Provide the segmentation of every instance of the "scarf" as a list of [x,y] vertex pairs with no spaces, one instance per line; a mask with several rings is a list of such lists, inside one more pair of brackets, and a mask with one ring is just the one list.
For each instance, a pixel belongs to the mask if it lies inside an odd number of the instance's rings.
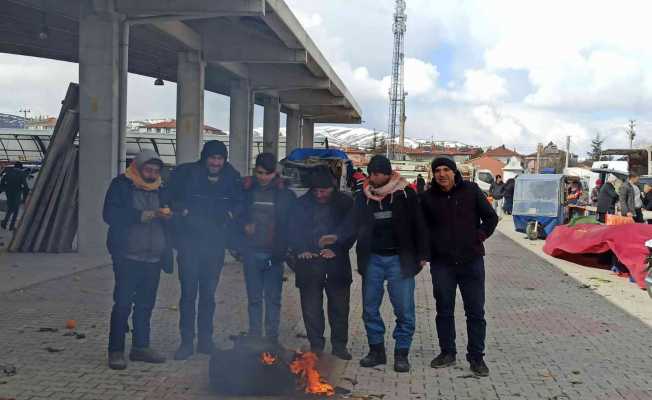
[[132,162],[125,172],[125,175],[138,189],[146,191],[155,191],[159,189],[161,185],[161,178],[159,177],[156,181],[152,183],[148,183],[141,177],[140,172],[137,167],[135,162]]
[[378,188],[374,188],[370,185],[368,180],[365,181],[363,188],[364,193],[367,198],[367,205],[370,200],[378,201],[382,210],[382,202],[386,196],[390,195],[391,199],[390,204],[393,203],[393,199],[394,193],[402,191],[407,199],[407,195],[405,192],[405,188],[409,186],[409,182],[400,176],[400,174],[395,170],[392,174],[389,182],[383,186]]

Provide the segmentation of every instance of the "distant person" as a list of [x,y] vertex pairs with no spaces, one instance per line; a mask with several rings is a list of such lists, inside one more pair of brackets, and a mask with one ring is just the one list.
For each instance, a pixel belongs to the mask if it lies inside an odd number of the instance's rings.
[[504,202],[505,188],[505,184],[502,179],[502,175],[496,175],[494,182],[490,186],[489,192],[493,199],[492,206],[494,209],[500,220],[502,218]]
[[174,356],[176,360],[185,360],[195,353],[194,340],[197,335],[197,352],[203,354],[212,354],[215,349],[213,339],[214,327],[213,322],[216,304],[215,293],[223,267],[228,236],[228,230],[242,205],[241,193],[242,187],[240,175],[228,161],[228,152],[225,144],[217,140],[205,142],[199,161],[179,165],[171,175],[167,191],[170,204],[174,212],[180,214],[175,222],[175,234],[174,243],[177,250],[181,295],[179,303],[181,343]]
[[591,204],[593,207],[597,207],[599,197],[599,193],[602,186],[603,186],[603,182],[601,179],[597,179],[595,183],[595,187],[593,188],[591,192],[590,199]]
[[241,224],[245,236],[242,248],[244,259],[244,272],[248,301],[249,328],[248,335],[256,337],[266,337],[268,341],[274,344],[278,343],[284,268],[288,247],[289,223],[292,216],[295,199],[294,193],[287,188],[285,183],[277,172],[277,161],[275,155],[268,153],[261,153],[256,158],[254,172],[254,176],[245,178],[243,185],[243,196],[245,209],[243,213]]
[[324,351],[326,341],[324,337],[325,323],[323,298],[325,292],[327,300],[327,313],[330,330],[331,353],[341,359],[351,361],[352,357],[347,348],[349,339],[350,288],[352,281],[352,270],[349,251],[354,241],[336,244],[333,235],[348,215],[353,205],[353,199],[336,189],[335,179],[327,168],[317,168],[310,180],[310,191],[298,199],[292,218],[290,232],[291,246],[297,258],[295,265],[295,283],[300,292],[301,308],[305,327],[311,350],[318,354]]
[[642,211],[643,204],[639,187],[638,189],[639,177],[636,173],[630,173],[628,180],[621,185],[619,192],[620,209],[622,216],[632,217],[635,222],[641,223],[643,222]]
[[365,181],[367,177],[361,168],[357,168],[352,177],[353,179],[353,186],[352,188],[354,192],[354,194],[357,194],[361,192]]
[[515,178],[510,178],[505,184],[503,189],[504,193],[504,203],[503,208],[506,214],[512,215],[513,209],[513,205],[515,186]]
[[[644,209],[648,211],[652,211],[652,186],[648,184],[647,183],[644,187],[644,197],[643,199]],[[648,224],[652,224],[652,219],[648,220],[647,221]]]
[[598,202],[597,209],[598,221],[602,223],[606,223],[606,214],[615,214],[615,207],[619,200],[619,196],[615,188],[615,184],[618,180],[615,175],[611,174],[607,176],[606,182],[601,188],[598,195]]
[[29,188],[27,182],[27,174],[23,169],[23,164],[20,162],[16,162],[13,167],[6,169],[0,180],[0,193],[5,192],[7,201],[7,210],[3,219],[0,225],[3,229],[15,230],[15,227],[21,203],[25,201],[29,193]]
[[416,182],[416,190],[418,194],[425,192],[426,182],[425,180],[421,174],[418,174]]
[[[579,182],[571,182],[570,186],[568,189],[566,200],[568,206],[574,206],[578,205],[583,194],[581,187]],[[568,207],[568,213],[570,220],[578,213],[576,208],[572,207]]]
[[426,223],[430,231],[431,272],[434,296],[436,301],[436,326],[440,349],[440,354],[431,361],[431,368],[442,368],[454,365],[456,361],[456,334],[454,313],[456,292],[459,286],[467,320],[468,343],[466,358],[473,373],[479,376],[488,376],[489,370],[484,360],[486,331],[485,308],[485,266],[484,261],[485,251],[483,243],[493,234],[498,222],[497,215],[476,183],[464,181],[453,160],[445,157],[439,157],[433,161],[432,168],[435,178],[431,189],[419,197]]
[[140,361],[150,363],[165,363],[165,357],[150,347],[150,321],[155,304],[159,285],[161,268],[172,274],[173,262],[172,253],[166,232],[165,223],[173,217],[163,206],[160,196],[161,181],[160,174],[163,163],[160,157],[152,150],[144,150],[134,160],[124,174],[113,179],[106,195],[103,213],[104,221],[109,225],[107,246],[113,260],[114,282],[114,303],[111,314],[108,353],[108,364],[111,369],[122,370],[128,367],[124,355],[128,320],[133,308],[133,326],[132,345],[129,357],[131,361]]

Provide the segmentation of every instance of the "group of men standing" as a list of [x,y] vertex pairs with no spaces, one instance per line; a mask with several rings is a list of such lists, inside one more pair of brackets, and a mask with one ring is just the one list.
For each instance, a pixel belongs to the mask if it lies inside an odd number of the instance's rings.
[[176,248],[181,292],[179,306],[181,343],[174,356],[178,361],[189,357],[196,352],[210,354],[213,350],[213,323],[216,290],[227,246],[242,254],[248,302],[249,334],[278,344],[284,265],[287,261],[295,273],[305,327],[311,350],[321,355],[325,348],[324,293],[327,299],[327,316],[331,329],[331,354],[345,360],[353,359],[348,350],[349,310],[352,270],[349,250],[356,244],[357,269],[362,277],[363,318],[370,351],[359,363],[364,368],[387,363],[384,322],[380,310],[386,286],[396,319],[394,331],[394,369],[398,372],[410,371],[409,354],[416,325],[415,298],[415,276],[429,263],[437,309],[436,323],[441,353],[431,361],[432,368],[448,367],[456,362],[454,310],[456,291],[459,286],[465,306],[469,339],[467,358],[474,373],[485,377],[489,372],[483,358],[486,327],[484,316],[484,241],[493,233],[499,219],[477,184],[463,181],[453,160],[441,157],[432,162],[434,180],[430,189],[418,195],[382,155],[373,157],[368,166],[369,175],[354,198],[337,190],[335,178],[327,167],[316,168],[309,181],[310,190],[298,200],[277,172],[276,157],[263,152],[256,159],[254,176],[242,179],[229,163],[226,147],[217,140],[205,144],[199,161],[178,166],[163,189],[160,184],[161,159],[153,152],[145,151],[136,158],[125,174],[114,179],[107,194],[103,217],[110,227],[108,245],[114,260],[115,287],[109,346],[109,367],[116,369],[126,369],[124,354],[129,315],[133,306],[133,342],[130,355],[131,361],[162,362],[166,359],[149,346],[149,325],[161,271],[172,271],[172,247]]
[[605,182],[598,180],[591,196],[591,202],[597,206],[598,221],[605,223],[607,214],[616,214],[616,207],[618,204],[621,216],[630,217],[637,223],[644,223],[643,210],[652,211],[652,186],[646,184],[642,193],[639,187],[640,177],[634,173],[630,173],[627,179],[620,184],[619,190],[615,190],[619,179],[613,174],[608,175]]

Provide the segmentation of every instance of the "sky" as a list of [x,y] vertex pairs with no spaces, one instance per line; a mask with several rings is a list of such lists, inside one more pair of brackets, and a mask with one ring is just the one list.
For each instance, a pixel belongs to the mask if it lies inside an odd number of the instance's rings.
[[[584,0],[515,1],[511,0],[407,0],[408,26],[406,44],[407,136],[459,141],[473,145],[492,146],[505,145],[523,153],[535,151],[537,143],[554,142],[563,147],[567,136],[571,136],[572,151],[583,157],[597,133],[606,139],[604,146],[609,148],[629,146],[624,128],[630,118],[638,120],[637,144],[652,143],[652,47],[648,43],[652,30],[648,17],[652,9],[652,2],[641,0],[622,0],[618,2],[599,2]],[[392,30],[393,0],[285,0],[362,107],[364,127],[386,130],[393,39]],[[77,81],[77,66],[72,64],[0,54],[0,102],[0,112],[13,114],[25,107],[32,109],[32,116],[42,114],[56,115],[68,81]],[[176,86],[169,82],[163,87],[154,87],[150,78],[129,76],[129,119],[175,117]],[[228,97],[206,93],[205,123],[228,130]],[[262,111],[257,107],[255,126],[262,125]]]

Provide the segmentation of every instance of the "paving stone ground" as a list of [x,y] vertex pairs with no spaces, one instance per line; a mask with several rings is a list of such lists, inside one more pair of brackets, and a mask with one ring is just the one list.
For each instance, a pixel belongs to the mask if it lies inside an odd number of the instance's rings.
[[[351,345],[354,361],[327,363],[331,382],[352,391],[352,399],[591,399],[602,400],[625,399],[652,399],[652,328],[549,263],[499,233],[488,242],[487,267],[487,315],[488,321],[487,360],[491,370],[491,377],[479,379],[472,376],[464,359],[466,340],[463,310],[458,299],[458,366],[444,370],[433,370],[428,365],[437,352],[437,340],[434,322],[434,303],[429,273],[425,271],[417,277],[417,333],[411,355],[412,369],[410,374],[397,374],[389,367],[362,370],[357,363],[367,350],[364,328],[361,321],[360,282],[357,276],[352,288]],[[0,368],[0,397],[22,399],[216,399],[207,388],[207,357],[197,357],[185,362],[172,361],[156,366],[133,362],[125,372],[110,371],[106,366],[106,333],[111,302],[112,278],[111,268],[98,268],[0,295],[0,365],[14,365],[18,370],[16,376],[4,377]],[[230,264],[225,267],[219,289],[216,322],[218,344],[228,346],[229,336],[246,330],[246,300],[240,264]],[[178,286],[176,276],[166,276],[162,281],[153,321],[153,345],[171,356],[177,344]],[[289,271],[284,291],[282,340],[290,349],[305,346],[297,293]],[[63,336],[65,319],[78,320],[78,331],[87,335],[84,340]],[[387,344],[392,347],[393,318],[386,298],[383,310],[388,327]],[[37,332],[40,327],[59,327],[56,333]],[[64,348],[61,353],[49,353],[47,347]]]

